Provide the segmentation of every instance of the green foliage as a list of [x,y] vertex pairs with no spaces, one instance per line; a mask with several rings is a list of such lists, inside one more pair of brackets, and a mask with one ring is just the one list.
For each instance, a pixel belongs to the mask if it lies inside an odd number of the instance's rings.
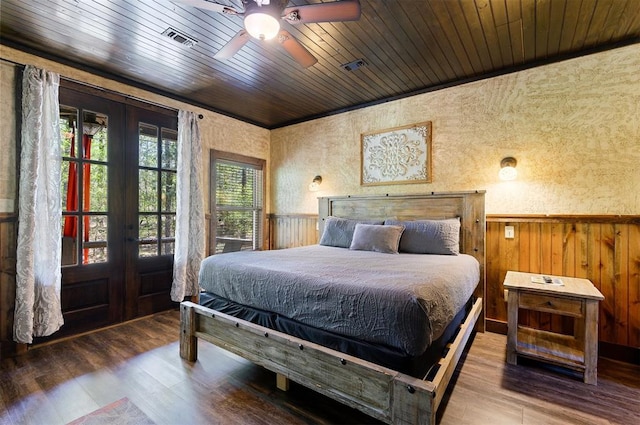
[[[68,211],[67,202],[67,193],[69,189],[69,179],[72,168],[77,174],[77,182],[76,193],[79,194],[83,179],[89,179],[89,205],[84,205],[76,199],[76,203],[84,212],[108,212],[108,177],[107,154],[107,129],[103,128],[94,135],[90,143],[90,153],[88,157],[83,151],[82,138],[77,136],[77,131],[69,120],[61,119],[60,123],[62,156],[70,159],[63,159],[61,177],[62,205],[64,211]],[[70,154],[74,143],[74,155]]]
[[[143,214],[139,214],[139,238],[146,241],[140,247],[140,256],[153,256],[161,254],[173,254],[174,242],[165,240],[175,238],[175,218],[177,183],[177,131],[162,128],[160,140],[157,127],[142,123],[139,129],[138,210]],[[62,107],[60,120],[62,164],[61,181],[61,191],[63,211],[76,211],[71,204],[67,206],[67,195],[72,169],[77,173],[76,194],[84,187],[83,180],[89,180],[89,202],[83,206],[84,199],[75,198],[80,210],[75,221],[82,226],[86,225],[84,219],[78,220],[85,213],[91,213],[89,220],[89,239],[93,242],[104,242],[105,246],[89,249],[89,263],[103,262],[108,260],[106,247],[108,223],[108,215],[94,215],[94,213],[108,213],[109,197],[109,189],[108,126],[102,128],[92,138],[89,152],[83,152],[83,141],[74,125],[77,120],[77,110],[67,107]],[[107,117],[98,114],[99,122],[106,121]],[[114,196],[123,196],[123,193],[115,193]],[[84,237],[78,234],[79,240]]]
[[248,239],[253,239],[255,211],[259,206],[256,200],[258,194],[262,192],[257,186],[257,173],[261,171],[233,164],[218,162],[216,166],[216,197],[218,226],[216,232],[217,237]]

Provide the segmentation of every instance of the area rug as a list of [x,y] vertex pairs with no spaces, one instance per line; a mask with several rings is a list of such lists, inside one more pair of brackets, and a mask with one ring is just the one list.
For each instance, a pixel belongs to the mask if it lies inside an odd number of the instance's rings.
[[68,425],[155,425],[155,423],[147,417],[145,413],[140,410],[135,404],[125,397],[79,418],[69,423]]

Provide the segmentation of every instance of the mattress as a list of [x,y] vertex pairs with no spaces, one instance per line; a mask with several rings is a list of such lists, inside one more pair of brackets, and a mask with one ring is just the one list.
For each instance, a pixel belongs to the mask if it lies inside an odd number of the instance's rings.
[[390,347],[414,356],[423,354],[432,341],[440,337],[449,323],[470,298],[479,280],[479,264],[473,257],[463,254],[455,256],[415,254],[387,254],[316,245],[283,250],[235,252],[208,257],[202,263],[200,271],[200,286],[208,292],[243,305],[275,313],[298,322],[339,335]]
[[463,307],[448,325],[442,335],[431,343],[425,352],[417,356],[413,356],[396,349],[380,344],[375,344],[360,340],[339,335],[307,325],[281,316],[277,314],[242,305],[207,292],[201,292],[199,299],[200,304],[213,310],[274,330],[279,331],[370,362],[422,379],[433,379],[432,374],[437,373],[437,368],[432,368],[440,358],[444,357],[449,344],[457,334],[459,327],[467,316],[474,302],[474,297]]

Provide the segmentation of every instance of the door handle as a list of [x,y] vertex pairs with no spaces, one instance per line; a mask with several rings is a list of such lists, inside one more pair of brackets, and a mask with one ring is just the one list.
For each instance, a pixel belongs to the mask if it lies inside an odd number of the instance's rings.
[[129,237],[128,236],[127,241],[132,242],[139,242],[139,239],[137,238]]

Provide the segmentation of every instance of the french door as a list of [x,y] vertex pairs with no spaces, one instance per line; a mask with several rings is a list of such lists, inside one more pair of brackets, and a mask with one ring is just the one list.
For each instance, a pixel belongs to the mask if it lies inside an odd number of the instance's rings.
[[158,112],[127,106],[127,145],[125,150],[124,173],[126,177],[124,218],[126,223],[125,292],[125,320],[169,309],[173,304],[170,299],[170,293],[173,271],[173,256],[175,243],[177,163],[177,114],[163,115]]
[[173,304],[170,299],[174,245],[177,137],[177,117],[175,112],[146,108],[68,88],[60,87],[60,116],[63,163],[61,182],[63,213],[61,228],[62,246],[62,288],[61,299],[65,324],[55,337],[81,332],[171,308]]

